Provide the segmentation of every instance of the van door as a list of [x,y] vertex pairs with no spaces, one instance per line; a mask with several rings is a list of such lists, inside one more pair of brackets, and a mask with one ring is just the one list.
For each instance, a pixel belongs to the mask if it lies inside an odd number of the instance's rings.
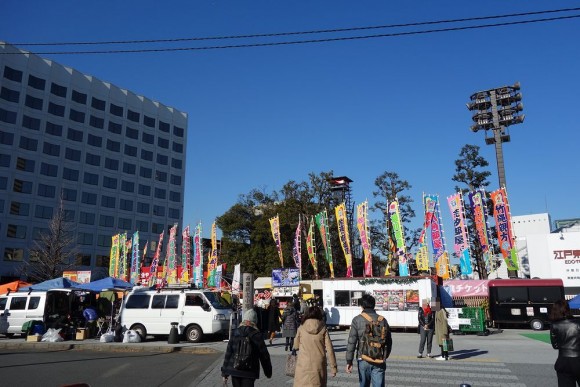
[[204,311],[204,304],[208,304],[204,296],[198,292],[192,292],[190,293],[185,293],[185,298],[183,312],[180,321],[180,330],[182,333],[184,328],[191,324],[195,324],[201,327],[202,331],[205,333],[211,333],[211,325],[213,317],[212,315],[211,308],[206,308]]
[[5,309],[8,303],[8,297],[1,297],[0,300],[0,334],[5,334],[7,333],[8,327],[7,314],[5,313]]
[[27,320],[26,308],[28,297],[27,295],[15,295],[10,298],[10,302],[4,313],[7,318],[8,326],[7,333],[12,334],[20,334],[21,332],[22,326]]
[[163,309],[161,309],[160,327],[160,334],[165,334],[169,335],[171,327],[171,323],[179,323],[181,318],[180,297],[181,296],[178,292],[177,294],[166,294],[165,304]]

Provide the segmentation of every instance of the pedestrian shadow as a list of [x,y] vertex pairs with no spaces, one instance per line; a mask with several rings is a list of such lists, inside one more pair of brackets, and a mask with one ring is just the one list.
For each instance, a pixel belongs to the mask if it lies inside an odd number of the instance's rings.
[[463,350],[454,351],[449,355],[454,359],[460,360],[463,359],[467,359],[484,355],[490,353],[486,350],[472,349],[465,349]]

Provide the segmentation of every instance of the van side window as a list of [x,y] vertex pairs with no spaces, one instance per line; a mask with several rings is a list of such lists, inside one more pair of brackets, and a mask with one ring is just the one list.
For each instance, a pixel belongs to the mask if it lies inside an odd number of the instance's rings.
[[0,298],[0,311],[4,311],[5,308],[7,303],[7,298]]
[[179,299],[179,295],[168,295],[167,298],[165,306],[166,309],[177,309],[178,307]]
[[27,297],[13,297],[11,301],[10,308],[8,309],[13,310],[24,310],[26,306]]
[[165,300],[166,296],[164,295],[154,295],[153,298],[151,308],[154,309],[162,309],[164,308]]
[[135,294],[130,296],[126,303],[125,308],[130,309],[146,309],[149,307],[150,295],[144,294]]
[[40,301],[40,297],[31,297],[29,301],[28,310],[33,310],[38,308]]
[[187,306],[203,306],[203,301],[201,297],[199,295],[195,294],[188,294],[186,295],[185,304]]

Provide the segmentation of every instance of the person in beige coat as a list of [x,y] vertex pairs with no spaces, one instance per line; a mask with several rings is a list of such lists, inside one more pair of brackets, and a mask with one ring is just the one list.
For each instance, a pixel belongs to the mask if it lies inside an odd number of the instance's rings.
[[327,328],[323,320],[323,311],[317,306],[313,306],[308,309],[303,318],[294,341],[294,350],[298,350],[297,360],[295,373],[294,386],[304,387],[307,386],[327,386],[327,364],[330,365],[330,372],[333,378],[337,372],[337,365],[334,351]]
[[449,339],[449,333],[450,335],[447,316],[448,318],[448,313],[438,302],[435,306],[436,311],[435,316],[435,333],[437,340],[438,344],[441,349],[441,356],[434,358],[437,360],[449,360],[449,355],[447,350],[443,351],[443,339]]

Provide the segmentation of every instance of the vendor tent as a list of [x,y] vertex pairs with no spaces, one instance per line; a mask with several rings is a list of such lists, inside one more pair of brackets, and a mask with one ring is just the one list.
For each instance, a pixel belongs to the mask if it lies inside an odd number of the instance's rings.
[[19,281],[14,281],[6,284],[0,285],[0,295],[2,295],[8,293],[9,291],[13,292],[23,287],[27,287],[33,284],[26,282],[18,280]]
[[568,301],[570,309],[580,309],[580,295],[578,295]]
[[112,289],[121,290],[126,290],[131,288],[134,286],[130,283],[113,277],[107,277],[102,279],[94,281],[89,283],[81,284],[78,287],[79,289],[92,291],[96,292],[100,292],[106,290],[114,290]]
[[72,288],[76,289],[79,288],[80,284],[69,279],[64,277],[49,280],[36,284],[34,284],[28,287],[20,288],[19,291],[39,290],[43,291],[55,289],[67,289]]

